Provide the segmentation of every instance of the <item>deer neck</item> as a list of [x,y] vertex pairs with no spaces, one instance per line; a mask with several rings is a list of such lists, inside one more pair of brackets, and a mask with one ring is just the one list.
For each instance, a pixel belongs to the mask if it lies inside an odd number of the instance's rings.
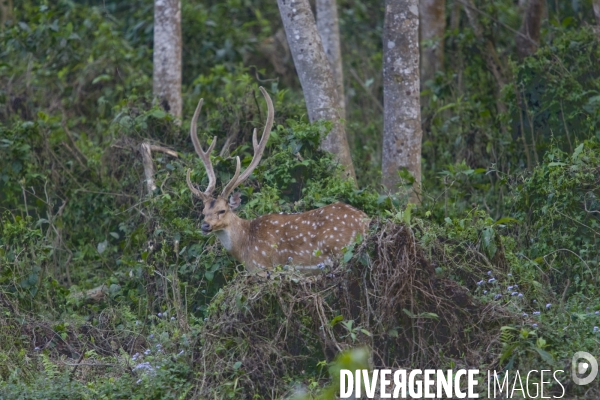
[[247,243],[249,239],[248,234],[249,233],[250,221],[240,218],[236,215],[232,214],[230,222],[226,229],[216,231],[215,234],[219,239],[224,248],[235,257],[238,261],[243,262],[243,249],[247,248]]

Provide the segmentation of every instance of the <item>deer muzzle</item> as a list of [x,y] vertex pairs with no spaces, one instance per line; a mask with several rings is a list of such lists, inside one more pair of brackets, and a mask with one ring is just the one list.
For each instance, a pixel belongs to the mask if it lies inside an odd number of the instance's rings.
[[211,226],[208,223],[204,222],[201,226],[201,230],[203,234],[209,234],[212,230]]

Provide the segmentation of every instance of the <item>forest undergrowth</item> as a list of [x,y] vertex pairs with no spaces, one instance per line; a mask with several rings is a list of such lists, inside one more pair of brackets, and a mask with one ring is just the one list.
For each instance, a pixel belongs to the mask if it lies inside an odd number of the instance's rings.
[[[600,63],[598,37],[581,14],[561,4],[544,27],[542,45],[536,54],[510,66],[510,80],[497,100],[474,35],[466,23],[447,34],[447,69],[425,84],[423,95],[423,190],[419,207],[379,188],[381,120],[377,100],[381,94],[381,9],[353,1],[340,1],[348,88],[347,127],[360,188],[340,178],[338,165],[318,145],[330,126],[308,123],[295,76],[277,76],[269,65],[258,64],[260,44],[279,28],[276,5],[256,2],[184,2],[184,116],[190,116],[199,97],[206,99],[199,132],[203,144],[215,134],[219,141],[213,160],[219,181],[226,182],[235,172],[235,155],[247,166],[251,159],[250,132],[263,124],[265,113],[257,94],[260,84],[270,92],[276,109],[274,128],[261,163],[240,190],[244,204],[237,214],[246,219],[273,212],[301,212],[341,200],[363,210],[373,218],[368,235],[344,250],[334,267],[310,279],[281,268],[270,280],[247,274],[213,237],[200,234],[201,204],[194,202],[185,182],[185,170],[193,168],[193,180],[203,188],[209,181],[189,139],[189,117],[178,122],[151,101],[152,2],[138,0],[129,5],[108,2],[104,7],[61,1],[54,5],[25,1],[16,12],[16,22],[0,30],[0,399],[285,398],[291,396],[332,398],[338,368],[372,367],[504,370],[563,369],[559,378],[570,398],[599,399],[599,382],[583,388],[571,383],[570,359],[577,350],[597,355],[600,342]],[[177,156],[154,152],[156,190],[148,194],[139,148],[145,142],[173,149]],[[517,20],[510,0],[479,6],[509,26]],[[499,36],[498,45],[510,54],[507,35],[493,19],[482,18],[483,27]],[[506,113],[497,113],[498,100],[506,103]]]

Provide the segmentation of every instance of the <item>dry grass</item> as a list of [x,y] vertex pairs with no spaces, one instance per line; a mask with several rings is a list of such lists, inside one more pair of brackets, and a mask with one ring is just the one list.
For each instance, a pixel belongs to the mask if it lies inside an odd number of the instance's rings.
[[[472,281],[485,270],[492,268],[502,269],[505,264],[501,255],[491,262],[474,248],[463,248],[465,254],[450,256],[440,241],[432,244],[427,258],[412,229],[405,226],[386,222],[373,228],[374,233],[355,249],[353,257],[348,264],[338,265],[331,271],[312,278],[303,278],[292,272],[284,272],[269,280],[252,275],[240,275],[212,301],[210,315],[200,337],[201,345],[195,361],[200,367],[200,375],[195,394],[196,398],[207,398],[233,390],[238,398],[251,398],[255,393],[279,398],[289,390],[289,377],[301,377],[307,371],[314,371],[318,361],[330,361],[342,350],[366,344],[372,351],[372,362],[374,367],[406,368],[417,367],[422,368],[447,366],[451,360],[458,366],[494,365],[497,361],[499,327],[511,317],[501,306],[479,304],[466,288],[452,280],[437,277],[432,264],[442,262],[451,267],[467,281]],[[458,264],[458,260],[471,262],[468,266]]]

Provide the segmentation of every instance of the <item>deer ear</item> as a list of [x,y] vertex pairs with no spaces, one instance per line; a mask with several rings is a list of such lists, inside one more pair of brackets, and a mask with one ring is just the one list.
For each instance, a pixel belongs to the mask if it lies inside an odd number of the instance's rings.
[[229,205],[232,210],[234,210],[238,208],[241,205],[242,201],[240,192],[236,192],[232,194],[229,199]]

